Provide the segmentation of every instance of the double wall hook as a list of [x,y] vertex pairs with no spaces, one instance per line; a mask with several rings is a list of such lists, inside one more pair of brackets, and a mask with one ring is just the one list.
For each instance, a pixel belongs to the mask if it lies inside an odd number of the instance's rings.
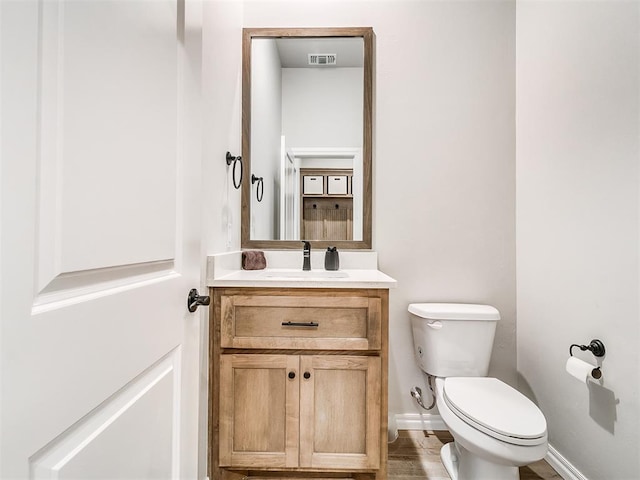
[[251,180],[252,185],[256,183],[257,182],[258,183],[256,191],[256,197],[258,202],[261,202],[263,198],[264,190],[264,184],[263,177],[258,177],[252,173]]
[[[227,167],[233,163],[232,175],[233,179],[233,184],[236,189],[238,189],[241,187],[243,175],[243,171],[242,156],[233,156],[228,150],[226,153],[226,161]],[[236,184],[236,168],[239,164],[240,168],[240,177]]]

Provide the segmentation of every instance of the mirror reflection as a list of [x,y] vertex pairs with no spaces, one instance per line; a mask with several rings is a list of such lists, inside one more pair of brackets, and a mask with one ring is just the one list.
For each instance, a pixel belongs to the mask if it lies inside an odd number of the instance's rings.
[[249,185],[249,237],[250,241],[307,240],[326,242],[362,242],[365,229],[365,173],[363,148],[365,127],[363,123],[365,106],[364,40],[362,36],[330,37],[251,37],[250,50],[250,129],[242,134],[250,136],[250,175],[262,178],[262,185]]

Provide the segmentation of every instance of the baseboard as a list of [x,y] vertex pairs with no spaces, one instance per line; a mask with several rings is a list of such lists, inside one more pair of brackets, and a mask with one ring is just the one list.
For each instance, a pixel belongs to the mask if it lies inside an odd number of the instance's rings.
[[406,413],[404,414],[395,414],[395,424],[399,430],[449,430],[439,414],[430,414]]
[[[439,414],[425,414],[407,413],[405,414],[398,414],[394,415],[396,428],[400,430],[449,430]],[[590,480],[585,476],[565,458],[550,444],[545,459],[564,480]],[[390,419],[389,426],[393,425],[393,419]]]
[[589,480],[551,445],[548,446],[548,447],[548,452],[545,459],[558,473],[564,480]]

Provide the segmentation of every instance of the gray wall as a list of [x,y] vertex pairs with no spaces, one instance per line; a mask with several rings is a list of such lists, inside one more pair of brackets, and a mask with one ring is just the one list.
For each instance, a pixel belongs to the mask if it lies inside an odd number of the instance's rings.
[[[639,363],[639,234],[639,117],[640,2],[550,2],[518,1],[517,20],[517,197],[518,365],[520,387],[539,403],[548,420],[550,445],[588,479],[629,480],[640,476],[639,446],[640,406],[638,397]],[[564,372],[570,343],[588,343],[592,338],[602,339],[608,351],[602,363],[603,383],[584,385]],[[596,363],[593,355],[578,353],[580,358]]]

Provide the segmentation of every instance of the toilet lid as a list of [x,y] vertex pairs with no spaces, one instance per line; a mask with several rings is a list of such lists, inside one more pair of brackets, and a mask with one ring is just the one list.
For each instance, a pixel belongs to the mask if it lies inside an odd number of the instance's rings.
[[521,445],[528,445],[539,444],[541,439],[546,436],[546,421],[544,416],[537,406],[521,393],[497,379],[485,377],[451,377],[444,380],[444,398],[446,403],[457,416],[467,423],[489,435],[509,443]]

